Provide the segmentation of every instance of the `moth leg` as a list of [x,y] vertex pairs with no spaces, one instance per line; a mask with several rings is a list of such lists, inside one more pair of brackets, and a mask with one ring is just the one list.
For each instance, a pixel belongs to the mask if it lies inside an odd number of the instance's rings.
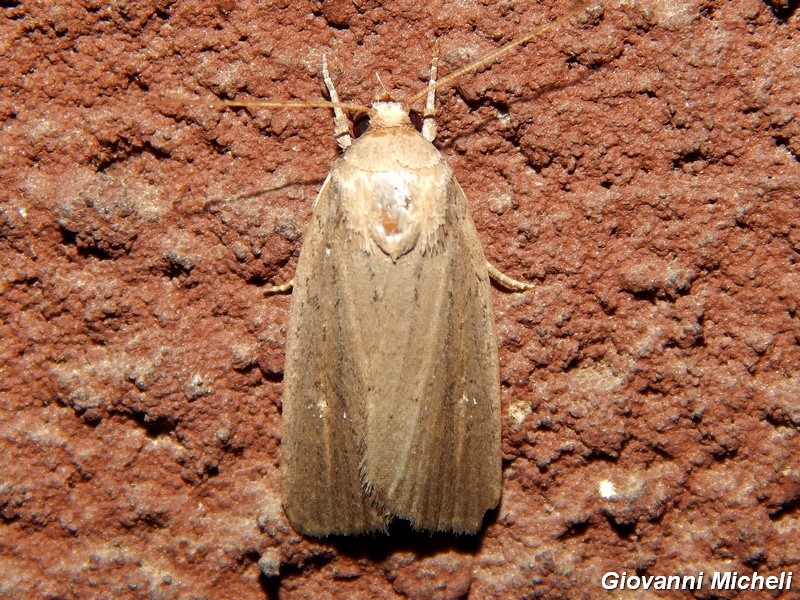
[[269,295],[287,292],[293,288],[294,284],[294,279],[289,280],[289,281],[279,285],[269,287],[264,290],[264,295]]
[[[435,89],[430,89],[427,96],[425,108],[423,114],[422,134],[425,139],[431,142],[435,139],[437,132],[437,126],[435,120]],[[435,44],[431,64],[429,85],[431,86],[436,82],[439,53],[439,42],[437,38]]]
[[[340,107],[334,105],[334,121],[335,139],[342,150],[346,150],[351,144],[351,138],[349,132],[349,123],[347,118]],[[323,54],[322,64],[323,80],[328,90],[331,102],[336,103],[340,102],[339,98],[329,74],[326,56]]]
[[512,291],[525,291],[533,289],[537,287],[537,283],[520,281],[512,278],[502,272],[487,261],[487,266],[489,277],[502,287]]

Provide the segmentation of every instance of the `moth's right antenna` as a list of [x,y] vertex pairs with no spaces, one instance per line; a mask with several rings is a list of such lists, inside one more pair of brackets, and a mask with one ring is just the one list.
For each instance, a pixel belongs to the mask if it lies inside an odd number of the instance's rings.
[[580,4],[572,10],[558,18],[520,37],[475,61],[453,72],[422,89],[406,101],[406,106],[410,107],[418,100],[426,96],[432,90],[443,86],[455,79],[484,65],[492,62],[502,55],[526,43],[535,37],[562,24],[567,20],[587,9],[590,5],[595,4],[598,0],[589,0]]

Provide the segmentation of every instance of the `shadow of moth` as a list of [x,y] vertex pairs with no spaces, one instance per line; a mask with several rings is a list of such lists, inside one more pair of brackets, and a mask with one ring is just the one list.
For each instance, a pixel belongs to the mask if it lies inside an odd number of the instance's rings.
[[[435,147],[434,97],[436,88],[484,64],[585,9],[588,3],[436,82],[436,55],[432,64],[430,85],[404,103],[382,96],[368,108],[340,102],[323,59],[323,74],[332,102],[211,102],[216,106],[333,107],[336,138],[344,153],[334,164],[315,201],[293,281],[269,291],[294,290],[286,349],[283,408],[282,461],[284,510],[295,530],[307,535],[355,534],[384,529],[393,518],[407,519],[416,529],[473,534],[480,529],[486,511],[497,506],[501,495],[500,379],[489,283],[490,275],[505,287],[520,291],[531,286],[506,277],[486,261],[462,191],[445,159]],[[370,116],[369,129],[353,142],[343,110],[363,110]],[[427,99],[421,134],[409,119],[409,106],[426,95]]]

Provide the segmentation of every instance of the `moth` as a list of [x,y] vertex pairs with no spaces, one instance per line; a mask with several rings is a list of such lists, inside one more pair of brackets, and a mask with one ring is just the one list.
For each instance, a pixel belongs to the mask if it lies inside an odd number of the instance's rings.
[[406,519],[419,529],[476,532],[485,512],[499,502],[501,481],[499,372],[486,262],[463,193],[445,160],[432,144],[432,126],[416,132],[405,105],[387,98],[371,104],[368,130],[351,145],[348,133],[339,138],[346,152],[334,165],[317,197],[297,265],[287,343],[284,384],[282,452],[285,512],[296,529],[309,535],[350,534],[383,529],[394,516]]
[[[435,90],[445,83],[490,61],[586,8],[587,2],[563,17],[436,81],[436,54],[432,63],[430,85],[404,103],[383,94],[368,108],[340,102],[323,58],[323,75],[332,102],[219,102],[215,105],[332,107],[336,138],[344,153],[334,164],[315,201],[312,218],[305,233],[294,280],[269,291],[293,290],[284,375],[282,461],[284,509],[294,529],[311,537],[385,530],[393,518],[407,519],[415,529],[471,534],[480,530],[486,511],[499,505],[502,479],[499,365],[490,294],[490,275],[505,287],[521,291],[531,286],[509,278],[487,263],[462,190],[444,158],[435,147]],[[366,110],[370,127],[353,142],[343,110]],[[427,96],[421,132],[416,131],[408,115],[412,103]]]

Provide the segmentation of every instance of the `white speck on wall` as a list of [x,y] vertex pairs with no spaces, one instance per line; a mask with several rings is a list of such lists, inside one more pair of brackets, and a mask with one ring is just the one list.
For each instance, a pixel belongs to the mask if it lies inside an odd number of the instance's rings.
[[514,403],[509,406],[508,413],[509,420],[516,426],[522,423],[531,412],[530,402],[526,401],[520,401]]
[[606,480],[602,480],[599,484],[599,493],[602,498],[607,499],[615,498],[618,494],[614,485],[611,481]]

